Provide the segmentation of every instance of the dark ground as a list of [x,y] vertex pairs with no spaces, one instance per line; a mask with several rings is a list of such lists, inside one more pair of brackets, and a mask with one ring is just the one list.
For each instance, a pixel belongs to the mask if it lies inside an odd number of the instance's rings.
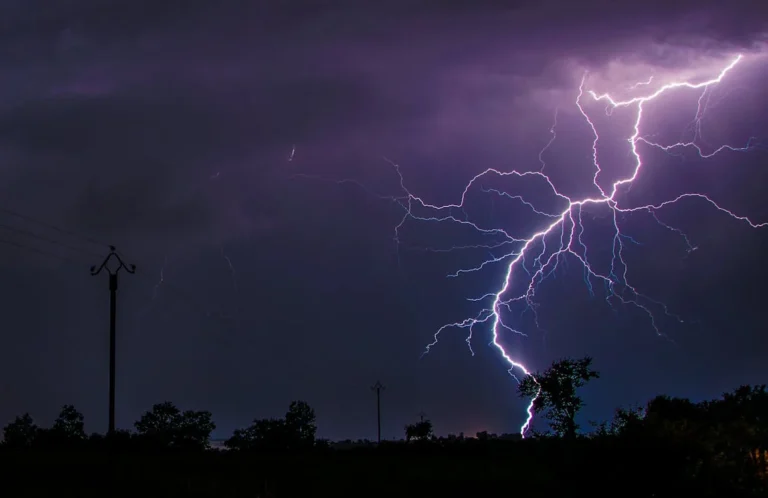
[[569,442],[561,439],[546,438],[537,440],[481,443],[476,441],[453,445],[434,443],[410,445],[394,444],[377,449],[315,451],[302,454],[252,454],[218,451],[175,453],[33,452],[4,451],[0,459],[2,486],[10,496],[43,496],[63,493],[69,496],[249,496],[291,497],[296,496],[481,496],[488,493],[509,495],[566,496],[584,493],[597,496],[765,496],[765,481],[745,479],[745,474],[724,466],[707,468],[693,458],[694,449],[668,445],[660,441],[636,441],[631,444],[611,438],[583,439]]

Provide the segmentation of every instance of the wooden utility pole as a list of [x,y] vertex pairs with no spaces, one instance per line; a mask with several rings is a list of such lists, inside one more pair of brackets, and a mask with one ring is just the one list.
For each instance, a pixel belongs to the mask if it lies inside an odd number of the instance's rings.
[[370,388],[376,392],[377,402],[377,441],[379,445],[381,441],[381,421],[380,398],[380,392],[386,388],[378,381]]
[[[110,307],[110,355],[109,378],[109,411],[108,434],[113,435],[115,431],[115,389],[116,367],[116,295],[118,287],[118,274],[121,269],[124,269],[131,274],[135,273],[136,265],[126,265],[119,256],[114,246],[110,246],[110,252],[98,268],[94,266],[90,269],[92,277],[98,275],[102,270],[106,270],[109,275]],[[108,264],[113,258],[116,261],[111,268]]]

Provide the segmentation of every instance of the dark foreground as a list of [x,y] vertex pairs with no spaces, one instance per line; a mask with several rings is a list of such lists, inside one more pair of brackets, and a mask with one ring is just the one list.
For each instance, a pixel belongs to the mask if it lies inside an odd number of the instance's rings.
[[646,497],[715,496],[720,497],[767,496],[768,487],[759,470],[749,463],[697,457],[694,448],[667,445],[658,441],[635,441],[631,444],[610,438],[565,441],[561,439],[546,438],[535,440],[469,444],[453,447],[433,443],[388,445],[381,448],[337,451],[325,449],[302,453],[189,452],[85,451],[0,451],[0,483],[4,496],[180,496],[240,497],[373,496],[495,496],[569,496],[583,494],[591,496]]

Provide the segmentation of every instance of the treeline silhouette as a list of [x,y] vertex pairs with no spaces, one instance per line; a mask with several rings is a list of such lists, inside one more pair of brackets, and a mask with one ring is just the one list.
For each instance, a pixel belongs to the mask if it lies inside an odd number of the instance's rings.
[[156,404],[135,422],[133,431],[86,435],[83,415],[70,405],[64,406],[51,428],[39,428],[27,413],[18,417],[3,429],[4,439],[0,449],[0,485],[14,496],[39,496],[55,492],[83,496],[133,496],[139,493],[160,493],[180,496],[305,496],[317,493],[336,496],[384,495],[427,496],[535,493],[540,496],[585,492],[592,496],[677,497],[684,495],[736,497],[768,494],[768,393],[765,386],[741,386],[718,399],[700,402],[660,395],[641,407],[617,409],[612,420],[592,424],[591,431],[581,431],[576,421],[583,403],[578,390],[598,375],[588,359],[561,359],[543,372],[524,377],[517,390],[522,397],[535,398],[534,409],[549,421],[550,431],[527,436],[490,434],[434,436],[432,422],[424,419],[404,427],[404,441],[383,441],[380,445],[366,440],[331,443],[317,438],[315,412],[305,401],[292,402],[282,419],[256,419],[249,426],[237,430],[224,444],[226,451],[211,449],[210,435],[215,428],[210,411],[180,410],[170,402]]

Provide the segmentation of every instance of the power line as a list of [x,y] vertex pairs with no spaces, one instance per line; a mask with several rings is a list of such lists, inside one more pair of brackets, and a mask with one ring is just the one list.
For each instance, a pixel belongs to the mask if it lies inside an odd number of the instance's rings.
[[[90,237],[55,225],[49,222],[43,221],[4,207],[0,207],[0,211],[11,215],[49,228],[62,234],[77,238],[90,243],[106,247],[111,248],[111,245],[94,239]],[[74,246],[52,238],[43,236],[33,232],[8,225],[0,222],[0,228],[37,239],[48,243],[58,245],[64,248],[90,256],[95,256],[99,257],[102,255],[95,252],[90,251],[81,247]],[[167,287],[181,299],[194,308],[199,309],[202,303],[198,300],[193,298],[187,293],[174,285],[164,282],[162,287]],[[30,249],[43,254],[47,254],[52,255],[61,259],[65,257],[35,249]],[[140,277],[150,280],[152,278],[147,274],[139,274]],[[22,245],[13,243],[18,247],[23,247]],[[116,254],[119,255],[119,251],[114,250]]]
[[[168,290],[170,295],[189,309],[201,315],[202,317],[225,321],[229,318],[225,312],[219,307],[212,307],[205,304],[204,300],[195,297],[188,292],[175,285],[168,282],[163,282],[162,287]],[[0,245],[11,247],[23,253],[31,253],[48,258],[52,258],[78,266],[85,266],[87,263],[83,260],[76,260],[71,257],[42,249],[22,243],[18,241],[0,238]],[[10,227],[0,224],[1,228],[8,228],[16,232],[25,233],[30,236],[47,242],[69,248],[85,255],[93,255],[93,253],[73,246],[69,246],[54,239],[50,239]],[[154,282],[148,274],[141,272],[138,276],[144,279],[148,282]]]
[[110,247],[110,245],[86,235],[82,234],[60,227],[49,222],[43,221],[28,215],[4,207],[0,207],[0,212],[34,223],[41,225],[65,235],[83,240],[102,247]]
[[88,251],[80,247],[74,246],[33,232],[15,227],[6,224],[0,223],[0,228],[9,231],[45,242],[63,247],[72,251],[79,252],[90,255],[98,255],[94,252]]
[[[62,234],[93,244],[111,248],[109,244],[97,240],[93,238],[19,212],[5,207],[0,207],[0,212],[8,214],[17,218],[43,226]],[[221,308],[213,309],[181,289],[165,281],[162,286],[168,288],[175,297],[191,308],[207,317],[211,317],[216,314],[221,318],[228,318]],[[34,232],[9,225],[0,223],[0,228],[70,250],[84,255],[101,257],[98,253],[77,246],[71,245],[54,238],[44,236]],[[9,240],[0,240],[0,243],[42,255],[52,257],[79,265],[84,263],[68,257]],[[146,274],[139,274],[140,277],[145,278],[149,281],[151,277]],[[118,251],[114,252],[119,255]]]
[[16,241],[4,239],[0,238],[0,244],[14,247],[23,251],[33,252],[39,255],[56,258],[67,262],[72,263],[79,265],[84,263],[81,261],[77,261],[69,257],[58,254],[33,247],[22,244]]

